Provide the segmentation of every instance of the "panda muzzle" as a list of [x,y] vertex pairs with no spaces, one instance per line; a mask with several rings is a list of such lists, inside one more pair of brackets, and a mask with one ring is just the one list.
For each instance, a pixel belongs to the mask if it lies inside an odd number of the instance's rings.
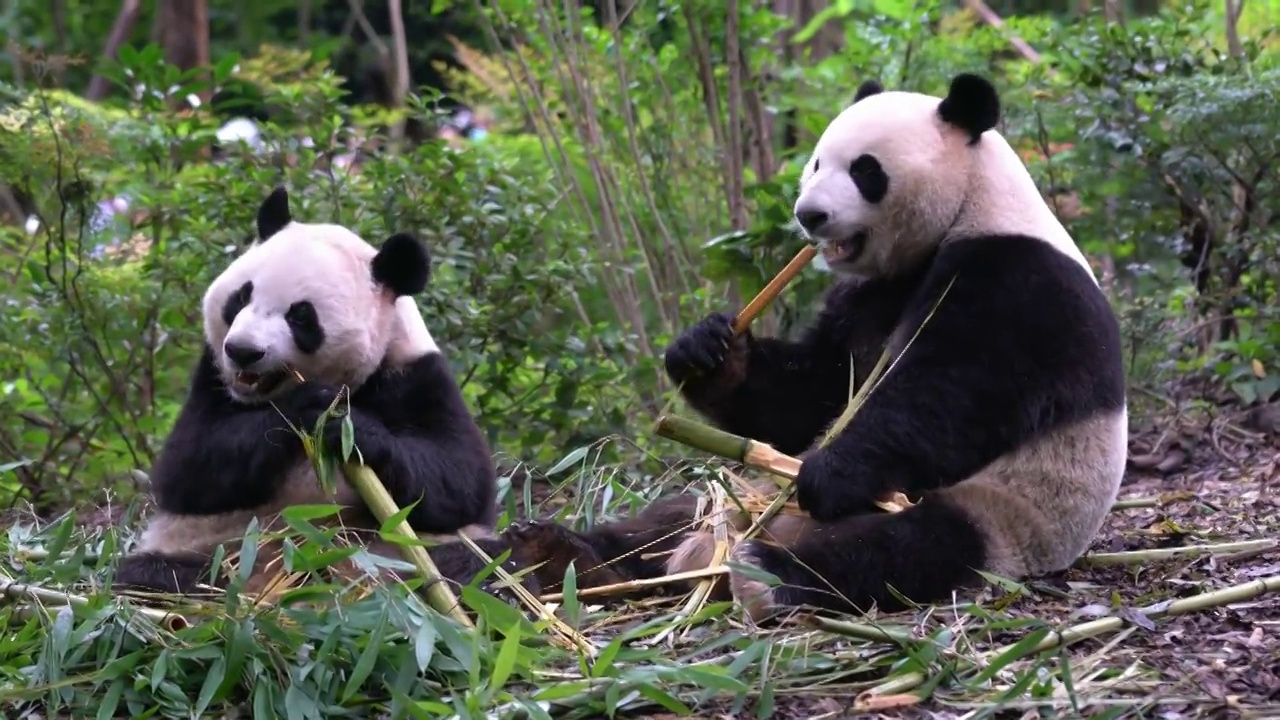
[[823,244],[823,254],[828,263],[850,263],[858,259],[865,249],[869,236],[866,231],[859,231],[851,235],[841,239],[830,240]]
[[274,370],[263,374],[247,371],[236,372],[235,383],[248,392],[263,394],[271,392],[288,376],[284,370]]

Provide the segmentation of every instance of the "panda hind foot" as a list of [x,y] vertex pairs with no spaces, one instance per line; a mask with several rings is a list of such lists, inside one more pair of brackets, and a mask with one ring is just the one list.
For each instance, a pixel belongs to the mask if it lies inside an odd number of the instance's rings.
[[544,588],[561,587],[568,567],[572,562],[578,588],[595,587],[625,582],[629,579],[605,562],[599,552],[585,539],[568,528],[553,522],[535,521],[510,525],[503,532],[502,538],[511,545],[514,557],[522,568],[538,566],[532,571]]
[[[450,541],[430,548],[428,552],[445,582],[456,592],[464,585],[474,584],[479,590],[513,604],[519,604],[519,597],[514,589],[503,585],[504,581],[496,568],[486,571],[487,562],[463,543],[456,541]],[[513,552],[501,565],[502,569],[513,576],[527,591],[535,595],[542,591],[538,578],[529,573],[520,573],[521,568]],[[509,545],[502,538],[473,538],[472,542],[491,558],[496,559],[508,551]]]
[[[742,609],[747,618],[757,624],[763,624],[774,618],[790,604],[785,597],[785,588],[770,585],[760,578],[754,572],[748,573],[731,567],[729,575],[729,585],[733,598]],[[785,551],[757,540],[747,540],[736,545],[730,555],[729,562],[777,576],[786,564],[785,555],[780,563],[778,556]]]

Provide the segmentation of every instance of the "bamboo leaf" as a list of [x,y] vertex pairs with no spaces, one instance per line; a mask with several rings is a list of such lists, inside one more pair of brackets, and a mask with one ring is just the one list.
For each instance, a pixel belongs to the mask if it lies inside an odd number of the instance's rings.
[[438,635],[430,618],[423,618],[420,626],[414,638],[414,652],[419,672],[425,672],[430,665],[435,650],[435,646]]
[[514,669],[521,638],[521,623],[515,623],[510,626],[510,630],[503,642],[494,665],[491,681],[491,688],[495,691],[504,687]]
[[350,675],[344,689],[341,699],[344,703],[351,699],[356,691],[368,677],[372,671],[380,653],[383,649],[382,641],[387,625],[387,609],[385,604],[371,635],[367,639],[366,645]]
[[343,462],[349,462],[354,448],[354,426],[350,415],[345,415],[341,424],[341,457]]
[[202,716],[216,696],[225,676],[226,664],[224,657],[218,657],[211,665],[205,677],[199,693],[193,715],[197,717]]
[[586,455],[589,449],[589,446],[583,446],[572,451],[558,462],[550,469],[545,473],[548,477],[562,472],[570,466],[582,460]]

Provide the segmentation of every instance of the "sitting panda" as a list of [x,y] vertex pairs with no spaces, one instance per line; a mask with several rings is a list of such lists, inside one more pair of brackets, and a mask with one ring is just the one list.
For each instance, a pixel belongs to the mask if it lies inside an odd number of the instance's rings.
[[[979,570],[1015,579],[1064,569],[1087,548],[1117,495],[1127,456],[1127,408],[1118,322],[1083,256],[1043,200],[1027,170],[996,127],[1001,109],[994,86],[976,75],[959,74],[944,99],[910,92],[886,92],[873,80],[861,85],[852,104],[828,124],[802,174],[794,215],[839,279],[815,322],[795,341],[732,334],[732,314],[713,313],[678,337],[665,353],[666,370],[690,404],[724,430],[759,440],[804,460],[795,484],[802,516],[778,516],[760,537],[736,544],[729,562],[769,572],[782,584],[765,584],[758,573],[731,571],[729,589],[751,617],[761,618],[786,607],[804,605],[827,610],[902,609],[900,595],[918,604],[940,601],[980,580]],[[852,368],[856,391],[887,348],[892,360],[852,421],[826,448],[816,444],[847,404]],[[711,556],[711,535],[690,530],[661,569],[673,573],[705,566]],[[605,525],[578,537],[601,559],[623,555],[615,528]],[[632,527],[672,525],[676,507],[692,508],[691,500],[675,498],[626,522]],[[919,502],[898,514],[879,511],[874,502],[897,490]]]
[[[442,542],[428,551],[446,579],[467,584],[486,564],[452,534],[461,529],[494,558],[507,547],[494,538],[496,475],[487,443],[466,406],[446,360],[427,329],[412,296],[421,292],[429,280],[430,258],[426,248],[409,233],[392,234],[377,250],[343,226],[292,221],[287,191],[277,187],[260,206],[256,221],[259,238],[212,282],[203,298],[205,344],[181,411],[152,469],[151,484],[157,512],[149,521],[134,552],[121,560],[114,579],[119,586],[187,594],[209,579],[214,548],[223,542],[228,553],[238,550],[250,519],[256,518],[263,532],[284,530],[279,512],[297,504],[340,504],[340,524],[377,553],[399,559],[398,547],[376,538],[380,524],[338,470],[336,496],[324,492],[292,426],[310,433],[343,386],[347,387],[356,448],[401,508],[416,503],[407,519],[416,532]],[[258,593],[279,570],[279,541],[261,549],[244,591]],[[341,422],[333,418],[324,428],[323,443],[332,458],[341,458]]]

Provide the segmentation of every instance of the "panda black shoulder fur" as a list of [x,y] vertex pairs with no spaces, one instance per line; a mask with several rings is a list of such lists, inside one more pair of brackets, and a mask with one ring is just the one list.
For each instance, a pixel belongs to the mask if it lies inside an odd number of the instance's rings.
[[[916,602],[935,602],[980,579],[975,569],[1015,578],[1064,569],[1087,549],[1117,493],[1126,460],[1127,410],[1118,324],[1085,259],[1045,203],[1020,159],[996,129],[1000,106],[995,89],[980,76],[955,76],[946,98],[887,91],[869,81],[822,135],[803,174],[794,214],[841,280],[830,290],[818,319],[796,341],[731,334],[732,314],[714,313],[684,333],[666,350],[666,369],[692,405],[726,431],[761,440],[805,459],[795,485],[803,516],[779,516],[761,538],[736,545],[731,561],[761,568],[783,581],[773,589],[743,573],[731,573],[729,588],[752,616],[799,604],[834,610],[902,607],[894,592]],[[813,449],[850,398],[850,362],[860,385],[887,346],[893,361],[854,419],[827,448]],[[708,533],[688,533],[662,569],[674,573],[706,566],[712,545]],[[679,495],[625,523],[672,526],[673,506],[693,507]],[[920,502],[902,513],[883,514],[872,503],[897,489]],[[620,536],[605,524],[582,538],[608,556]]]
[[[221,542],[232,552],[254,516],[262,528],[282,528],[277,514],[290,505],[335,503],[345,506],[340,518],[345,529],[374,536],[360,540],[374,552],[398,557],[398,549],[375,538],[379,523],[341,475],[335,497],[325,493],[289,424],[310,431],[343,385],[348,387],[356,447],[401,508],[417,502],[407,520],[425,537],[463,530],[495,556],[505,548],[491,538],[495,515],[496,476],[489,449],[412,297],[425,289],[431,271],[428,250],[410,233],[393,234],[377,250],[343,226],[294,222],[285,189],[279,187],[261,204],[257,217],[258,239],[211,283],[203,299],[205,342],[184,405],[152,469],[151,480],[156,509],[134,553],[124,558],[115,576],[118,585],[188,593],[209,577],[211,555]],[[446,578],[467,583],[485,564],[454,537],[453,543],[434,546],[429,552]],[[253,591],[278,568],[262,570],[273,553],[263,550],[245,590]],[[335,456],[341,448],[341,425],[334,419],[325,430],[324,443]]]

